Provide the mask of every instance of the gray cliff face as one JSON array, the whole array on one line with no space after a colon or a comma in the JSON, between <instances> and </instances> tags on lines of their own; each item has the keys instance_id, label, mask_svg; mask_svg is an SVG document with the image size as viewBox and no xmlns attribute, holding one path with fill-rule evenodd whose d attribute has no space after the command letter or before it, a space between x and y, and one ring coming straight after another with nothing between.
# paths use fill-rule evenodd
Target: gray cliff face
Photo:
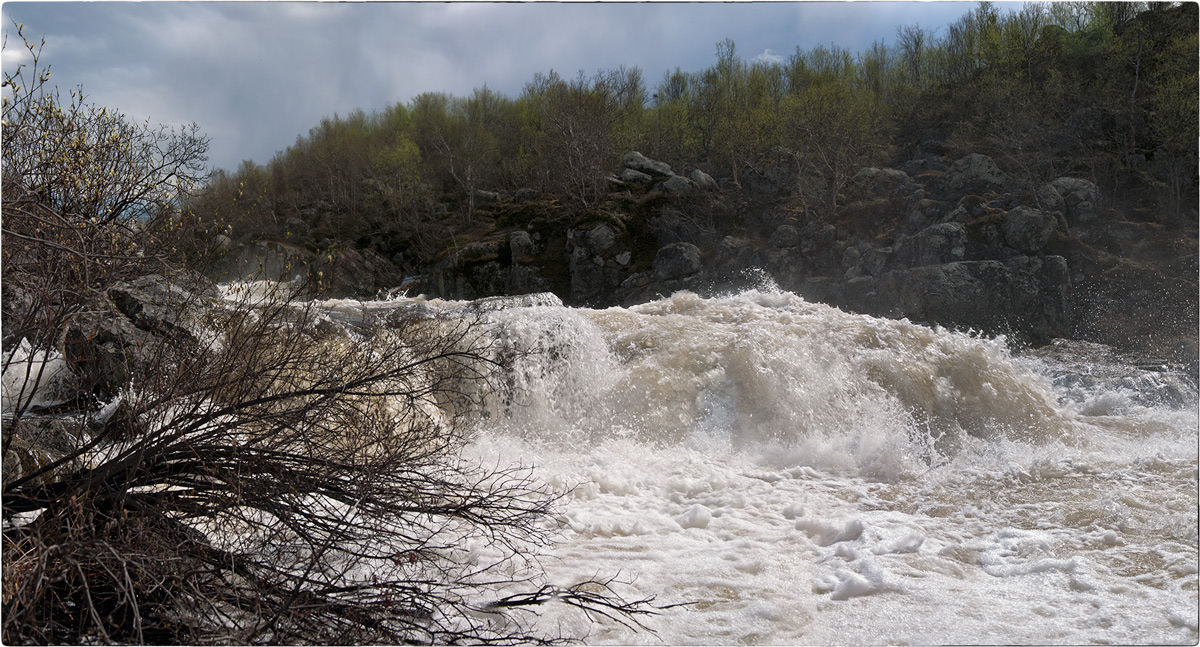
<instances>
[{"instance_id":1,"label":"gray cliff face","mask_svg":"<svg viewBox=\"0 0 1200 647\"><path fill-rule=\"evenodd\" d=\"M569 304L600 306L639 303L685 289L705 293L754 285L756 272L768 274L780 288L854 311L992 333L1015 334L1035 342L1072 334L1071 261L1061 253L1070 223L1096 222L1100 196L1094 184L1077 178L1060 178L1030 191L1020 191L991 158L973 153L942 167L946 171L912 176L900 169L862 168L847 185L845 201L851 210L865 204L874 210L857 227L817 218L793 204L802 204L804 189L783 152L760 155L746 170L742 186L713 192L718 183L700 168L681 176L664 163L630 151L610 181L615 194L657 196L654 208L640 215L646 225L639 229L630 215L566 227L558 244L566 277L556 282L533 257L556 247L553 240L534 241L532 232L513 231L504 254L501 242L476 244L440 263L432 293L465 299L521 291L555 290ZM718 198L738 201L735 221L705 216L708 203ZM878 234L886 222L895 223L886 236Z\"/></svg>"},{"instance_id":2,"label":"gray cliff face","mask_svg":"<svg viewBox=\"0 0 1200 647\"><path fill-rule=\"evenodd\" d=\"M281 243L255 243L228 251L223 269L227 277L250 276L255 269L270 278L325 272L327 293L370 297L403 281L409 293L459 299L553 291L567 304L600 307L640 303L684 290L707 294L759 286L765 274L780 288L848 310L994 334L1008 334L1037 344L1053 338L1087 336L1118 342L1132 335L1120 292L1128 282L1136 295L1168 283L1141 262L1125 262L1123 254L1144 257L1171 235L1151 224L1130 222L1107 204L1094 183L1067 176L1037 185L1015 180L986 155L970 154L953 161L928 152L899 168L862 168L846 183L836 214L820 214L822 183L799 175L793 155L777 149L755 157L746 166L737 185L696 168L677 171L667 164L631 150L609 177L607 199L589 207L570 207L526 189L490 194L477 202L498 224L489 234L454 241L432 264L408 268L406 280L390 262L369 250L343 250L332 256ZM1184 266L1193 255L1183 240L1167 245Z\"/></svg>"}]
</instances>

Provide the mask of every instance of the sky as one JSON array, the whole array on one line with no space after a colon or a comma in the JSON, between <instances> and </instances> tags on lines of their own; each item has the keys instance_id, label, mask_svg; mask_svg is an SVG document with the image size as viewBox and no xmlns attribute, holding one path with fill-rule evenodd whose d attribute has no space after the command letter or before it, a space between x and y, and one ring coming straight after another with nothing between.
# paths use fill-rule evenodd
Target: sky
<instances>
[{"instance_id":1,"label":"sky","mask_svg":"<svg viewBox=\"0 0 1200 647\"><path fill-rule=\"evenodd\" d=\"M208 166L233 170L244 159L265 163L326 117L359 109L372 113L431 90L463 96L482 86L515 98L536 73L553 70L566 77L623 66L640 68L649 90L671 70L700 71L714 63L716 43L730 37L742 59L783 60L797 49L834 44L858 53L879 39L893 43L898 26L915 24L940 30L975 6L968 2L577 2L99 2L6 2L2 8L5 42L0 61L6 73L28 60L13 23L23 23L26 39L45 42L40 61L51 66L51 80L63 93L81 86L91 102L120 111L132 120L171 125L195 123L211 138Z\"/></svg>"}]
</instances>

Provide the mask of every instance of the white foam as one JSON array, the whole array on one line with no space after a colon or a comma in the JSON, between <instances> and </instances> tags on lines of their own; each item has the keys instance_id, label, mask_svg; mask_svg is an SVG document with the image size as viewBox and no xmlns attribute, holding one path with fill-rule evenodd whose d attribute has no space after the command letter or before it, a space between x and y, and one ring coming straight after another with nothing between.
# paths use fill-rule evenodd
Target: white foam
<instances>
[{"instance_id":1,"label":"white foam","mask_svg":"<svg viewBox=\"0 0 1200 647\"><path fill-rule=\"evenodd\" d=\"M1068 384L1050 363L1015 359L1002 341L840 312L786 293L753 291L714 300L686 293L632 308L570 309L552 303L487 310L506 349L539 351L518 357L507 400L484 422L470 451L491 461L533 464L540 478L567 495L560 510L561 542L543 562L553 582L566 585L605 573L622 573L630 597L654 595L664 604L687 603L645 620L658 634L642 634L548 606L535 623L549 629L580 630L594 644L867 643L1195 643L1197 537L1195 408L1168 408L1126 391ZM445 311L465 305L431 303Z\"/></svg>"}]
</instances>

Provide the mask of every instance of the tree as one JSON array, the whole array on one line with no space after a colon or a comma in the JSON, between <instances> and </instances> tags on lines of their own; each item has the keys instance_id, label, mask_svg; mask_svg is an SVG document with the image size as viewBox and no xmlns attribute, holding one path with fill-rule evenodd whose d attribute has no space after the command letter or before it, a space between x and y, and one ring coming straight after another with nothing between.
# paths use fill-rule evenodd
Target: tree
<instances>
[{"instance_id":1,"label":"tree","mask_svg":"<svg viewBox=\"0 0 1200 647\"><path fill-rule=\"evenodd\" d=\"M820 187L815 198L823 213L832 217L838 206L838 195L858 170L869 163L881 146L879 142L880 114L867 93L854 91L848 84L832 80L807 88L804 92L789 99L783 141L797 159L803 196L806 177L817 180Z\"/></svg>"},{"instance_id":2,"label":"tree","mask_svg":"<svg viewBox=\"0 0 1200 647\"><path fill-rule=\"evenodd\" d=\"M163 248L156 245L152 232L168 230L181 198L190 194L201 177L208 141L194 124L175 129L131 124L120 114L87 102L81 89L70 92L65 104L57 89L49 87L50 70L40 62L41 43L30 43L17 25L17 35L31 55L31 62L3 75L3 218L2 222L4 282L3 320L6 367L13 348L24 338L36 352L48 350L68 319L116 279L132 276L164 261Z\"/></svg>"},{"instance_id":3,"label":"tree","mask_svg":"<svg viewBox=\"0 0 1200 647\"><path fill-rule=\"evenodd\" d=\"M652 97L652 108L646 118L646 128L647 152L651 157L665 161L674 168L682 168L687 163L700 157L700 141L695 121L694 77L677 67L673 72L667 72L657 86Z\"/></svg>"},{"instance_id":4,"label":"tree","mask_svg":"<svg viewBox=\"0 0 1200 647\"><path fill-rule=\"evenodd\" d=\"M582 204L591 204L602 188L606 171L615 161L623 144L634 141L646 96L639 69L622 67L588 77L582 70L572 81L566 81L552 70L547 74L538 73L524 90L523 99L532 111L536 125L537 176L546 188L563 192Z\"/></svg>"},{"instance_id":5,"label":"tree","mask_svg":"<svg viewBox=\"0 0 1200 647\"><path fill-rule=\"evenodd\" d=\"M413 112L418 141L422 146L426 158L437 160L440 170L466 194L467 204L466 218L469 223L475 211L476 191L482 188L496 172L499 164L499 150L496 134L501 128L504 111L502 107L503 98L485 87L475 90L469 98L455 98L444 94L428 93L420 95L413 101Z\"/></svg>"}]
</instances>

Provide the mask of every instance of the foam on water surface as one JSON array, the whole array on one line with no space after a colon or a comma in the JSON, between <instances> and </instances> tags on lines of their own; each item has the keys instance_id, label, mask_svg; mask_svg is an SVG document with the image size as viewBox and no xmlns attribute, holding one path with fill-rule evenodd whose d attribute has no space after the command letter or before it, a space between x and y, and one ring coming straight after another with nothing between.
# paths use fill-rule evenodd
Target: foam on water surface
<instances>
[{"instance_id":1,"label":"foam on water surface","mask_svg":"<svg viewBox=\"0 0 1200 647\"><path fill-rule=\"evenodd\" d=\"M591 632L588 642L693 644L792 643L1194 643L1197 639L1196 406L1152 407L1125 392L1122 405L1096 406L1109 384L1069 385L1052 365L1013 357L1004 342L846 313L783 293L751 292L715 300L684 293L646 305L595 311L547 305L496 310L493 315L508 343L541 350L523 359L513 378L515 402L487 422L471 453L535 465L538 475L567 495L560 517L562 541L544 563L559 585L617 571L634 580L626 590L670 604L684 603L647 622L658 634L638 634L612 623L592 627L579 618L549 609L540 622Z\"/></svg>"},{"instance_id":2,"label":"foam on water surface","mask_svg":"<svg viewBox=\"0 0 1200 647\"><path fill-rule=\"evenodd\" d=\"M1031 644L1193 644L1197 643L1197 417L1194 379L1127 367L1085 345L1016 357L1003 341L844 312L774 289L712 298L685 293L631 308L575 309L547 295L462 302L400 298L383 301L331 300L317 304L335 322L387 321L394 317L481 317L494 326L495 349L516 360L465 453L489 464L523 464L564 497L556 516L546 525L561 541L538 561L555 585L618 576L617 589L631 599L651 596L670 609L643 620L653 634L549 604L528 620L549 633L581 636L596 644L905 644L986 643ZM481 543L461 549L485 563L494 548Z\"/></svg>"}]
</instances>

